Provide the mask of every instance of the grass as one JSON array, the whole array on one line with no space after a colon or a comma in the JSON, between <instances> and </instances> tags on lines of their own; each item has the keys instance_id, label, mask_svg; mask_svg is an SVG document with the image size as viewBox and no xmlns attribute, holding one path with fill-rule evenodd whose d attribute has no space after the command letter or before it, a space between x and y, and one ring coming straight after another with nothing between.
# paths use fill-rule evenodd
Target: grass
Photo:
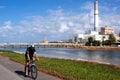
<instances>
[{"instance_id":1,"label":"grass","mask_svg":"<svg viewBox=\"0 0 120 80\"><path fill-rule=\"evenodd\" d=\"M50 58L40 57L40 61L37 61L36 64L39 69L43 71L51 74L54 75L58 76L66 80L120 80L120 69L115 67L115 66L106 65L93 63L86 62L80 61L67 60L63 59ZM0 55L6 56L13 60L21 63L25 63L24 54L18 54L14 52L10 51L8 51L0 50Z\"/></svg>"}]
</instances>

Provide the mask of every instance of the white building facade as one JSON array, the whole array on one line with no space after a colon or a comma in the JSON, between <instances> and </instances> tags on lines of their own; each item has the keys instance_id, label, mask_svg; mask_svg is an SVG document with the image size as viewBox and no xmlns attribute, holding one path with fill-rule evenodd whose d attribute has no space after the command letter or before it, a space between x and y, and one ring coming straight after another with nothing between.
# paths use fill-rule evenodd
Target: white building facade
<instances>
[{"instance_id":1,"label":"white building facade","mask_svg":"<svg viewBox=\"0 0 120 80\"><path fill-rule=\"evenodd\" d=\"M88 42L88 38L91 37L94 39L92 40L100 41L101 42L105 40L108 40L109 39L109 35L100 35L99 32L95 31L89 31L89 33L83 34L79 34L73 35L72 42L75 43L80 43L78 42L83 43L84 43Z\"/></svg>"}]
</instances>

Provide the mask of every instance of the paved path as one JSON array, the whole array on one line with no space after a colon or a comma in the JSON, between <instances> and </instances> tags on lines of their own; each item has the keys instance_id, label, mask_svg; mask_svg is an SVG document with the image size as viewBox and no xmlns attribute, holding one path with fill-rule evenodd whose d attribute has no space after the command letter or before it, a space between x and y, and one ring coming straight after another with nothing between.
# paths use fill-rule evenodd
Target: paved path
<instances>
[{"instance_id":1,"label":"paved path","mask_svg":"<svg viewBox=\"0 0 120 80\"><path fill-rule=\"evenodd\" d=\"M9 58L4 57L0 56L0 80L34 80L29 77L25 78L27 77L24 77L24 73L25 75L24 70L24 65L22 65L20 64L9 60ZM62 80L60 79L55 77L41 72L38 72L38 76L36 80Z\"/></svg>"},{"instance_id":2,"label":"paved path","mask_svg":"<svg viewBox=\"0 0 120 80\"><path fill-rule=\"evenodd\" d=\"M0 64L0 79L3 80L24 80L18 76L10 71Z\"/></svg>"}]
</instances>

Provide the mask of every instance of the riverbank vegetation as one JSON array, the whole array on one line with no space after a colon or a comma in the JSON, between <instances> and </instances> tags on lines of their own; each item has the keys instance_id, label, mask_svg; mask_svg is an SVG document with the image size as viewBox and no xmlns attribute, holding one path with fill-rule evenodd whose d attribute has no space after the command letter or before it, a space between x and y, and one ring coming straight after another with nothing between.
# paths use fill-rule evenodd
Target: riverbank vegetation
<instances>
[{"instance_id":1,"label":"riverbank vegetation","mask_svg":"<svg viewBox=\"0 0 120 80\"><path fill-rule=\"evenodd\" d=\"M88 38L88 43L87 41L85 45L88 46L102 46L100 45L105 46L110 46L116 42L116 40L113 34L111 34L110 33L109 38L108 40L104 40L105 37L102 38L102 42L100 41L95 40L91 37Z\"/></svg>"},{"instance_id":2,"label":"riverbank vegetation","mask_svg":"<svg viewBox=\"0 0 120 80\"><path fill-rule=\"evenodd\" d=\"M63 59L50 58L40 57L40 61L37 61L36 64L38 68L38 69L42 71L59 77L65 80L120 80L120 68L118 68L112 65L109 65L94 63L82 61L67 60ZM10 58L10 59L23 64L25 63L24 54L20 54L10 51L8 51L0 50L0 55L5 56Z\"/></svg>"}]
</instances>

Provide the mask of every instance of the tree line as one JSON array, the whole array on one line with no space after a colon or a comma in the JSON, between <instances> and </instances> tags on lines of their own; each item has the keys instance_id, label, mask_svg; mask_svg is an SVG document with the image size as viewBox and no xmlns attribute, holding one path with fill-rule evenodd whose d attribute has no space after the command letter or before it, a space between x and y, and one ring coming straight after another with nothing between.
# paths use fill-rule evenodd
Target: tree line
<instances>
[{"instance_id":1,"label":"tree line","mask_svg":"<svg viewBox=\"0 0 120 80\"><path fill-rule=\"evenodd\" d=\"M91 37L88 38L88 43L87 41L85 45L88 46L98 46L103 45L101 46L107 45L105 46L110 46L116 42L116 40L113 34L111 34L110 33L109 38L108 40L104 40L104 36L102 42L100 41L95 40Z\"/></svg>"}]
</instances>

